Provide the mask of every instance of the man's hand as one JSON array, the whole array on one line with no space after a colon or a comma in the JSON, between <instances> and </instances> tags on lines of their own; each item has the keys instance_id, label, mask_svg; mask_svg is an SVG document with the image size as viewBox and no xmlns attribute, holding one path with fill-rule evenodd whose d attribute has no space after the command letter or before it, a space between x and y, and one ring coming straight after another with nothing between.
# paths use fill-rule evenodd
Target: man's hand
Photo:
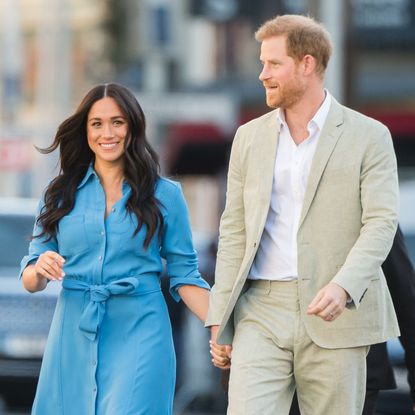
<instances>
[{"instance_id":1,"label":"man's hand","mask_svg":"<svg viewBox=\"0 0 415 415\"><path fill-rule=\"evenodd\" d=\"M231 364L231 358L232 346L228 345L220 345L216 342L219 329L220 326L211 326L210 352L212 356L212 361L215 366L223 370L230 368Z\"/></svg>"},{"instance_id":2,"label":"man's hand","mask_svg":"<svg viewBox=\"0 0 415 415\"><path fill-rule=\"evenodd\" d=\"M340 315L344 311L348 296L347 292L342 287L335 283L329 283L319 291L307 308L307 314L312 315L316 315L326 321L332 321Z\"/></svg>"}]
</instances>

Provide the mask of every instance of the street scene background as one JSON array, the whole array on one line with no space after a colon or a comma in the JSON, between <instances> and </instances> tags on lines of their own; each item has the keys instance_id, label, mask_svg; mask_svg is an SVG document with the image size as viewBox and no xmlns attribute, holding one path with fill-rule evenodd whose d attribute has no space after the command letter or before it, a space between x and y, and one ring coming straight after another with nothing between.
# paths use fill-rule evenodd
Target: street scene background
<instances>
[{"instance_id":1,"label":"street scene background","mask_svg":"<svg viewBox=\"0 0 415 415\"><path fill-rule=\"evenodd\" d=\"M412 214L415 201L415 0L67 0L0 0L0 198L21 200L38 199L44 187L57 172L57 154L42 156L34 147L48 147L52 141L59 123L70 115L86 92L97 83L118 82L132 88L147 117L147 136L160 155L162 174L181 182L189 206L192 228L203 275L213 284L216 244L220 216L224 206L227 163L234 134L239 125L266 112L263 88L260 81L259 45L252 36L259 25L277 14L290 13L310 14L325 24L333 38L334 52L326 77L326 87L337 100L386 124L392 133L398 162L402 194L400 221L414 261L415 257L415 221ZM226 395L222 389L219 371L210 365L208 333L182 306L169 303L178 362L178 372L175 408L175 415L225 414ZM28 414L36 382L36 375L5 374L7 357L14 353L4 346L7 333L0 324L0 414ZM393 355L398 388L393 391L382 392L378 414L406 414L409 410L409 393L399 340L388 345ZM36 356L21 352L18 358L33 363ZM42 348L31 341L31 350L36 349L40 360ZM19 336L19 341L8 343L22 348L24 343ZM0 291L0 314L4 312Z\"/></svg>"}]
</instances>

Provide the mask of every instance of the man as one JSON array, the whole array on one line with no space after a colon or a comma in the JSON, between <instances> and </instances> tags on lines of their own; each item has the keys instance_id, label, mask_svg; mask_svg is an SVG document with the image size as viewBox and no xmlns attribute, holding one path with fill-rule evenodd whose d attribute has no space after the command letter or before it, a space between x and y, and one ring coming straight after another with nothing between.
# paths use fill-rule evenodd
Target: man
<instances>
[{"instance_id":1,"label":"man","mask_svg":"<svg viewBox=\"0 0 415 415\"><path fill-rule=\"evenodd\" d=\"M230 377L228 415L288 414L295 387L302 412L308 415L360 415L363 407L366 376L366 356L369 346L400 334L389 293L380 267L390 249L397 224L398 188L396 161L389 132L382 124L340 105L323 87L324 74L331 52L329 36L324 28L312 19L304 16L284 15L266 22L255 34L261 45L260 59L263 67L259 78L265 87L267 104L273 111L239 128L234 139L229 167L226 206L221 221L215 281L206 326L211 327L211 352L215 366L229 368L231 346L232 367Z\"/></svg>"},{"instance_id":2,"label":"man","mask_svg":"<svg viewBox=\"0 0 415 415\"><path fill-rule=\"evenodd\" d=\"M395 308L401 333L400 340L404 349L412 402L415 403L415 273L404 240L402 232L398 226L391 250L382 266ZM367 359L367 379L365 400L362 415L371 415L375 414L376 401L380 390L396 388L394 374L387 353L386 343L380 343L371 346ZM296 397L289 415L300 415ZM415 414L415 407L413 403L412 410Z\"/></svg>"}]
</instances>

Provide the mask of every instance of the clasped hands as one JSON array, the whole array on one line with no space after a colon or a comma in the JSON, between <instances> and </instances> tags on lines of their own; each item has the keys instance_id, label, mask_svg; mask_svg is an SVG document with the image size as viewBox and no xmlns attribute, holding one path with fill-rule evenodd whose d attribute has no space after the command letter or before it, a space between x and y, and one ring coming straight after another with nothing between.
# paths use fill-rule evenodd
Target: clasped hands
<instances>
[{"instance_id":1,"label":"clasped hands","mask_svg":"<svg viewBox=\"0 0 415 415\"><path fill-rule=\"evenodd\" d=\"M346 291L339 285L331 282L318 291L316 295L307 308L307 314L311 315L315 315L328 322L335 320L344 310L346 306L348 295ZM212 357L212 361L213 365L223 370L230 368L231 363L232 345L221 345L217 344L217 334L219 330L219 326L211 326L210 353Z\"/></svg>"},{"instance_id":2,"label":"clasped hands","mask_svg":"<svg viewBox=\"0 0 415 415\"><path fill-rule=\"evenodd\" d=\"M212 361L213 365L223 370L230 368L231 364L231 360L232 346L230 345L223 345L217 344L217 336L220 326L216 325L211 327L211 338L210 343L210 353L212 357Z\"/></svg>"}]
</instances>

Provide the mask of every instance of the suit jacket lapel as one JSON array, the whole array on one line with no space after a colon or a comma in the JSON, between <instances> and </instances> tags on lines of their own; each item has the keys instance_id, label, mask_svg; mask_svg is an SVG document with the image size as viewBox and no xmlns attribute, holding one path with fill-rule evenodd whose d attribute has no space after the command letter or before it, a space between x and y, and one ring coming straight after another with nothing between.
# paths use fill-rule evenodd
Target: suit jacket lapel
<instances>
[{"instance_id":1,"label":"suit jacket lapel","mask_svg":"<svg viewBox=\"0 0 415 415\"><path fill-rule=\"evenodd\" d=\"M338 140L342 134L343 130L343 114L342 107L332 96L332 102L325 124L321 133L313 159L305 194L303 204L299 225L300 227L308 212L315 195L321 177Z\"/></svg>"}]
</instances>

